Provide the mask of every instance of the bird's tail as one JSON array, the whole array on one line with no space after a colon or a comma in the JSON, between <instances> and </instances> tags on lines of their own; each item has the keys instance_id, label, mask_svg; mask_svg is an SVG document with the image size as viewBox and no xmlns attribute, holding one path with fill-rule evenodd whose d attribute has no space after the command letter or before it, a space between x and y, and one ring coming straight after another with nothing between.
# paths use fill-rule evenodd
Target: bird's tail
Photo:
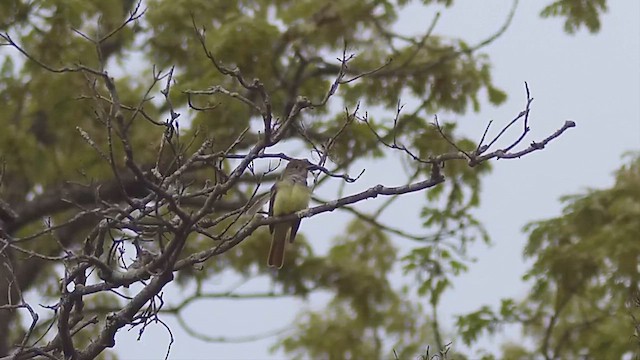
<instances>
[{"instance_id":1,"label":"bird's tail","mask_svg":"<svg viewBox=\"0 0 640 360\"><path fill-rule=\"evenodd\" d=\"M284 262L285 248L287 233L290 227L286 224L275 224L273 229L273 233L271 245L268 260L268 266L275 267L279 269L282 268Z\"/></svg>"}]
</instances>

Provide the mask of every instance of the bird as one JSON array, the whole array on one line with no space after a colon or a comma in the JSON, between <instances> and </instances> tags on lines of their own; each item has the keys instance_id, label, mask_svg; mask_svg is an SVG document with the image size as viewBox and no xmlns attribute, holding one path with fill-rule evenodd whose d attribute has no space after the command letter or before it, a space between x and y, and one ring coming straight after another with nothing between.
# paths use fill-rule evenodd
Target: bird
<instances>
[{"instance_id":1,"label":"bird","mask_svg":"<svg viewBox=\"0 0 640 360\"><path fill-rule=\"evenodd\" d=\"M291 159L287 165L279 179L272 187L270 192L269 213L269 217L274 217L291 214L307 208L311 197L311 190L307 185L307 179L309 167L309 163L305 160L295 159ZM270 224L269 228L272 235L272 239L267 263L269 267L282 268L284 262L285 248L287 240L291 243L295 240L296 235L302 219L298 218L290 221Z\"/></svg>"}]
</instances>

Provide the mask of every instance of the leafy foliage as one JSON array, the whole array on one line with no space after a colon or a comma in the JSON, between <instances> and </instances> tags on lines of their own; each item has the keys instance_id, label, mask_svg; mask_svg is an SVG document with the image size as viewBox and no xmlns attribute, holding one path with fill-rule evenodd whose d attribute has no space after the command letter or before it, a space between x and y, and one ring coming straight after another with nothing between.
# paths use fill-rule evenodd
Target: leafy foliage
<instances>
[{"instance_id":1,"label":"leafy foliage","mask_svg":"<svg viewBox=\"0 0 640 360\"><path fill-rule=\"evenodd\" d=\"M546 18L551 17L565 17L564 30L568 33L572 34L584 26L592 33L599 31L601 26L600 15L607 10L607 4L606 0L558 0L544 8L541 12L541 16Z\"/></svg>"},{"instance_id":2,"label":"leafy foliage","mask_svg":"<svg viewBox=\"0 0 640 360\"><path fill-rule=\"evenodd\" d=\"M470 242L489 237L469 211L480 204L481 177L491 169L487 161L506 152L486 154L471 140L457 134L455 124L431 125L435 112L458 114L479 110L480 96L499 106L508 96L493 83L489 58L480 50L495 38L476 46L433 32L411 37L391 31L407 1L257 0L147 0L144 15L135 1L80 1L48 0L35 2L9 1L0 2L0 24L4 48L18 50L0 59L0 127L0 152L3 164L0 185L0 243L3 265L0 269L0 307L0 334L0 357L17 350L24 358L46 352L82 358L104 357L116 330L127 324L143 332L151 323L162 324L161 316L178 316L201 292L203 282L227 270L244 279L263 277L278 290L263 295L305 297L322 290L334 296L323 312L303 312L295 323L296 333L281 340L279 348L296 357L359 358L389 357L394 349L403 359L422 352L428 343L440 354L451 344L437 321L437 307L453 276L467 270L466 248ZM421 214L425 234L414 235L383 223L379 215L403 192L399 190L369 214L347 204L323 210L341 209L354 217L326 255L315 254L311 238L299 237L283 270L275 274L263 266L269 237L264 222L246 231L252 198L277 178L267 160L284 157L265 151L275 145L332 166L317 178L316 189L353 170L356 160L390 158L410 159L406 187L426 183ZM31 309L15 302L31 290L52 310L27 328L16 310ZM570 269L588 269L575 292L582 290L602 264L588 257L564 270L564 283L573 281ZM160 291L168 283L197 291L180 304L165 304ZM400 268L417 282L409 288L390 283L389 274ZM389 236L421 241L409 254L400 254ZM485 316L484 312L471 321L464 339L473 340ZM416 109L397 109L402 96L422 99ZM552 13L584 19L565 4ZM385 108L368 117L357 110L369 104ZM424 1L425 6L451 5L454 1ZM547 246L539 235L537 254ZM126 290L134 284L144 287L142 291ZM478 156L486 157L468 166Z\"/></svg>"},{"instance_id":3,"label":"leafy foliage","mask_svg":"<svg viewBox=\"0 0 640 360\"><path fill-rule=\"evenodd\" d=\"M459 318L459 324L465 341L471 342L483 331L493 332L496 326L506 323L522 323L524 334L534 340L536 348L530 349L512 344L504 348L504 356L541 354L547 358L571 358L579 355L591 358L620 358L639 355L637 332L640 316L638 281L640 277L640 248L636 241L640 230L640 158L636 153L616 174L615 184L609 189L591 190L583 194L563 197L567 204L561 216L529 224L525 229L530 235L524 256L535 261L524 279L532 282L532 288L527 297L516 303L512 300L503 300L502 308L497 314L487 307Z\"/></svg>"}]
</instances>

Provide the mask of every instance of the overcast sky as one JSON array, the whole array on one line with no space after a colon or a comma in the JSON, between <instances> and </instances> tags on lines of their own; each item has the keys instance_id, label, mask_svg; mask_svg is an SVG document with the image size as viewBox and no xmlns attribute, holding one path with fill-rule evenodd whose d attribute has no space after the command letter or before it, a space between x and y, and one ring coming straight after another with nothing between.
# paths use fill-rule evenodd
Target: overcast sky
<instances>
[{"instance_id":1,"label":"overcast sky","mask_svg":"<svg viewBox=\"0 0 640 360\"><path fill-rule=\"evenodd\" d=\"M528 265L521 256L526 237L521 230L527 222L559 215L562 209L559 196L581 192L586 189L609 187L613 182L612 172L622 164L621 156L626 151L640 148L640 0L609 0L609 13L602 18L602 31L594 36L583 30L572 36L565 34L560 19L543 20L537 16L541 8L552 0L540 1L521 1L511 26L503 36L482 51L490 55L495 84L509 93L508 101L496 109L482 99L482 111L446 120L458 120L463 133L477 139L488 121L495 120L494 128L512 119L525 105L524 81L528 82L534 99L530 121L532 130L526 143L542 139L571 119L578 124L544 150L519 159L494 162L494 171L484 179L481 207L475 212L488 230L494 243L491 247L480 245L472 247L471 252L478 260L442 300L442 324L452 331L452 315L476 310L483 305L497 305L502 297L521 297L528 288L520 279ZM325 293L305 303L288 299L265 301L236 300L232 301L202 300L190 308L187 318L194 328L212 336L244 336L285 327L293 320L297 312L304 307L319 308L327 298ZM454 8L443 11L435 32L464 39L473 44L490 36L502 25L509 11L510 0L458 0ZM192 359L231 358L237 359L282 358L283 354L271 355L268 350L275 338L253 342L231 344L205 343L181 332L179 326L167 316L175 337L170 359ZM118 332L116 350L123 358L162 358L169 338L162 326L149 327L140 341L136 341L137 330ZM326 229L345 223L345 214L338 211L303 220L302 230L319 250L326 249L334 233ZM420 233L420 221L405 215L417 213L423 204L423 196L405 197L385 213L384 222L399 224L409 232ZM360 164L367 170L360 184L347 190L354 192L376 183L399 186L401 169L396 159L374 165ZM435 7L414 6L404 12L398 29L410 34L422 33L434 15ZM209 291L221 291L238 279L226 275L209 280ZM242 286L244 292L263 287L265 281L260 279ZM496 340L483 339L481 347L496 349ZM518 333L511 332L506 338L518 341ZM166 297L177 296L175 290L168 289ZM404 252L409 248L406 243L398 242Z\"/></svg>"}]
</instances>

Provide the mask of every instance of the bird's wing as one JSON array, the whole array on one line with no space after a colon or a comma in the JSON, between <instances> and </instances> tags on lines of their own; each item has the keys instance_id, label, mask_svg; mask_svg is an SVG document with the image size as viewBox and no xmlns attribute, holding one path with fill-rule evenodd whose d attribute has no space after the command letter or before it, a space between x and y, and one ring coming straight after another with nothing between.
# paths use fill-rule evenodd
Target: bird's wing
<instances>
[{"instance_id":1,"label":"bird's wing","mask_svg":"<svg viewBox=\"0 0 640 360\"><path fill-rule=\"evenodd\" d=\"M277 184L274 184L271 189L270 194L270 198L269 205L268 214L269 218L274 216L273 211L277 190ZM274 224L269 224L269 229L270 233L273 233L274 228Z\"/></svg>"},{"instance_id":2,"label":"bird's wing","mask_svg":"<svg viewBox=\"0 0 640 360\"><path fill-rule=\"evenodd\" d=\"M297 219L291 222L291 229L289 238L289 242L292 243L294 242L295 238L301 222L301 220L302 219L298 218Z\"/></svg>"}]
</instances>

